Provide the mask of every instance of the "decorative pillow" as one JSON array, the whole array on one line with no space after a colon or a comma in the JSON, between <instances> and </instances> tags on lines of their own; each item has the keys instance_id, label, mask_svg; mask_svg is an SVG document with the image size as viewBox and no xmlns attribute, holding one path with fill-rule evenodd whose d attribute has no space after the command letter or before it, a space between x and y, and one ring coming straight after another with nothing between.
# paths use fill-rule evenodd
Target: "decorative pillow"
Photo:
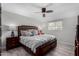
<instances>
[{"instance_id":1,"label":"decorative pillow","mask_svg":"<svg viewBox=\"0 0 79 59\"><path fill-rule=\"evenodd\" d=\"M34 29L30 29L32 30L28 30L33 34L30 36L38 35L38 31Z\"/></svg>"},{"instance_id":2,"label":"decorative pillow","mask_svg":"<svg viewBox=\"0 0 79 59\"><path fill-rule=\"evenodd\" d=\"M38 30L35 30L33 31L34 35L38 35Z\"/></svg>"},{"instance_id":3,"label":"decorative pillow","mask_svg":"<svg viewBox=\"0 0 79 59\"><path fill-rule=\"evenodd\" d=\"M30 36L34 36L34 32L32 31L31 33L33 34Z\"/></svg>"},{"instance_id":4,"label":"decorative pillow","mask_svg":"<svg viewBox=\"0 0 79 59\"><path fill-rule=\"evenodd\" d=\"M38 35L40 35L45 34L41 31L43 30L38 30Z\"/></svg>"},{"instance_id":5,"label":"decorative pillow","mask_svg":"<svg viewBox=\"0 0 79 59\"><path fill-rule=\"evenodd\" d=\"M31 36L34 36L33 29L27 31L31 33L30 37Z\"/></svg>"}]
</instances>

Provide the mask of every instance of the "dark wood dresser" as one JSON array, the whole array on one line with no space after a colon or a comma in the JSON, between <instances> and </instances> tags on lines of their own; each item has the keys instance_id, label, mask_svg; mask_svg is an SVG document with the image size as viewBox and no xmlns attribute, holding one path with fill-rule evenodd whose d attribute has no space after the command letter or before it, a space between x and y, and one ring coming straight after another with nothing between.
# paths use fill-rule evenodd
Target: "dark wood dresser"
<instances>
[{"instance_id":1,"label":"dark wood dresser","mask_svg":"<svg viewBox=\"0 0 79 59\"><path fill-rule=\"evenodd\" d=\"M9 50L15 48L19 46L19 38L17 37L7 37L6 40L6 50Z\"/></svg>"}]
</instances>

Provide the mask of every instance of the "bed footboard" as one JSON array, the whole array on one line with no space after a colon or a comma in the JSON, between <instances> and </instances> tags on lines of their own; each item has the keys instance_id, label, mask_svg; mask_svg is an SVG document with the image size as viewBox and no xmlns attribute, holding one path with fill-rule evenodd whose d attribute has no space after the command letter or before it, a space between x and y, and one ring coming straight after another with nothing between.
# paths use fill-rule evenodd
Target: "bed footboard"
<instances>
[{"instance_id":1,"label":"bed footboard","mask_svg":"<svg viewBox=\"0 0 79 59\"><path fill-rule=\"evenodd\" d=\"M50 51L50 50L55 48L57 45L57 40L55 38L53 42L53 40L48 42L41 46L36 49L36 51L35 55L38 56L39 55L40 56L44 55Z\"/></svg>"}]
</instances>

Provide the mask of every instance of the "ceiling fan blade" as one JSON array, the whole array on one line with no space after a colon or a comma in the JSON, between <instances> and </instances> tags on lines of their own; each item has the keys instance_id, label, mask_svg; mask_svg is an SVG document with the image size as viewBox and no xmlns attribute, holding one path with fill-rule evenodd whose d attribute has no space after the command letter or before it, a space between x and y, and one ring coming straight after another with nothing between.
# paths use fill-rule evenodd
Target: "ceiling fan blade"
<instances>
[{"instance_id":1,"label":"ceiling fan blade","mask_svg":"<svg viewBox=\"0 0 79 59\"><path fill-rule=\"evenodd\" d=\"M52 10L47 10L46 13L52 13L54 11Z\"/></svg>"}]
</instances>

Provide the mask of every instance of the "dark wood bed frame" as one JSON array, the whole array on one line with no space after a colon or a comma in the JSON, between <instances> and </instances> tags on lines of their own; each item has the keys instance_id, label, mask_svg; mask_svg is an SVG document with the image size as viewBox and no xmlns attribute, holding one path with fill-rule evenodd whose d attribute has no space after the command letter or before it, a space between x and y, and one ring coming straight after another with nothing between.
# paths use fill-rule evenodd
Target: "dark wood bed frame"
<instances>
[{"instance_id":1,"label":"dark wood bed frame","mask_svg":"<svg viewBox=\"0 0 79 59\"><path fill-rule=\"evenodd\" d=\"M49 51L52 49L53 49L57 46L57 42L56 37L54 40L47 42L44 44L36 48L36 53L33 53L33 51L31 51L31 49L24 45L20 43L22 45L20 46L24 46L23 47L26 51L32 55L36 56L40 56L44 55ZM34 26L22 25L23 26L18 26L18 37L22 36L21 35L21 30L25 30L34 29L38 30L38 28Z\"/></svg>"}]
</instances>

